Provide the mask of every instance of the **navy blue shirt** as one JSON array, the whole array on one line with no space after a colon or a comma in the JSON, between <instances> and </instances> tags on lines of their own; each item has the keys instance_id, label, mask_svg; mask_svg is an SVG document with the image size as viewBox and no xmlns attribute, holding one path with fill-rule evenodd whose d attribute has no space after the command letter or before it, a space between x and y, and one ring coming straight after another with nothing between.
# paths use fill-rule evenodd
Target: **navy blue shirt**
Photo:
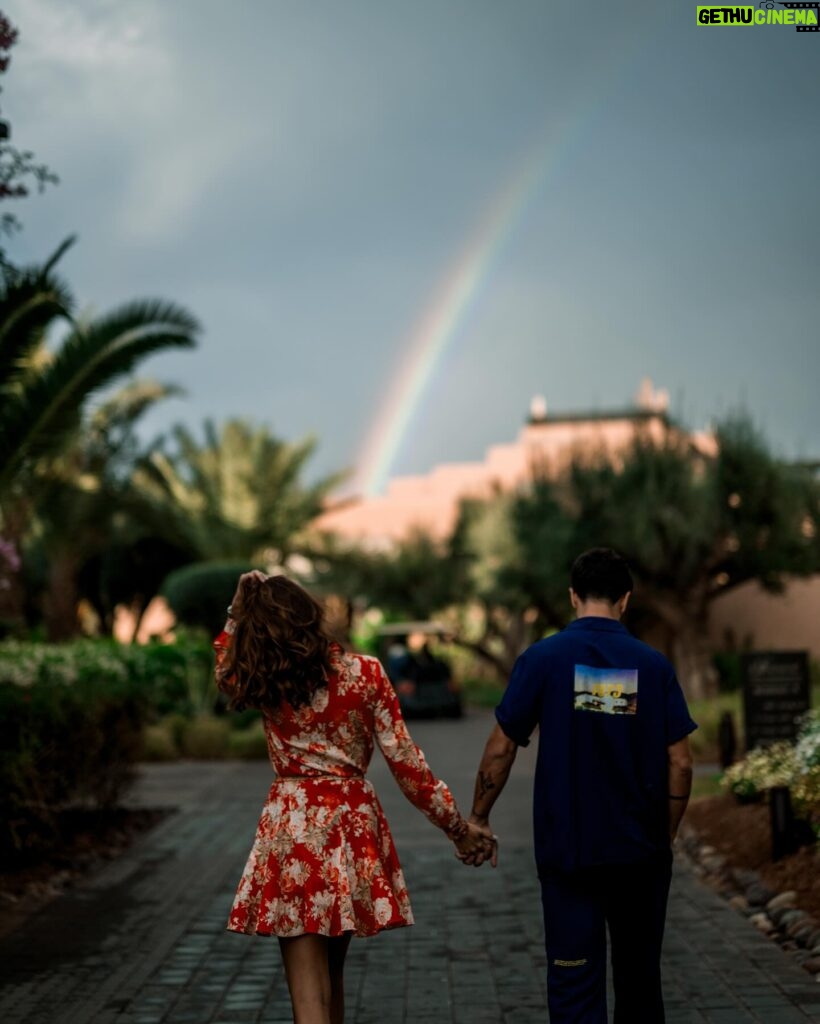
<instances>
[{"instance_id":1,"label":"navy blue shirt","mask_svg":"<svg viewBox=\"0 0 820 1024\"><path fill-rule=\"evenodd\" d=\"M503 733L522 747L538 725L540 735L534 790L534 833L536 860L540 866L569 870L596 865L642 862L669 848L668 803L668 747L696 729L672 666L662 654L634 638L617 620L595 617L578 618L561 632L528 648L517 660L505 694L495 713Z\"/></svg>"}]
</instances>

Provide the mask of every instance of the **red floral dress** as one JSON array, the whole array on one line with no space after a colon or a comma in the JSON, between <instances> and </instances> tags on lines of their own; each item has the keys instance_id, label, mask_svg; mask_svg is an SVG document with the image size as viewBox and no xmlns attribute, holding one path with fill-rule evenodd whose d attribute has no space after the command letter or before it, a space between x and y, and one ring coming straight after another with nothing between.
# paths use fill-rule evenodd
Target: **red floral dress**
<instances>
[{"instance_id":1,"label":"red floral dress","mask_svg":"<svg viewBox=\"0 0 820 1024\"><path fill-rule=\"evenodd\" d=\"M364 777L377 742L405 796L435 824L447 832L463 828L461 815L447 786L435 778L405 726L394 690L377 658L345 653L339 645L332 645L332 671L326 688L318 689L310 705L296 710L286 703L264 716L270 759L277 777L270 789L227 925L231 931L288 937L309 933L335 937L349 932L364 937L385 929L414 923L406 885L390 831L372 784ZM214 642L218 668L231 641L231 622Z\"/></svg>"}]
</instances>

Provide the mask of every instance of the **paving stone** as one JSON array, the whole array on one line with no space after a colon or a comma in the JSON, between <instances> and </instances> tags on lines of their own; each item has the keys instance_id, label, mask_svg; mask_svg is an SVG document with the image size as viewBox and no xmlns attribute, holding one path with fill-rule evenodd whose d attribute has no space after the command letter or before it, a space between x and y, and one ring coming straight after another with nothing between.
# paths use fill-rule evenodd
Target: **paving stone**
<instances>
[{"instance_id":1,"label":"paving stone","mask_svg":"<svg viewBox=\"0 0 820 1024\"><path fill-rule=\"evenodd\" d=\"M223 927L271 775L265 764L188 764L148 766L133 799L144 806L174 805L180 809L113 863L46 907L0 941L0 958L5 984L0 996L0 1022L11 1024L282 1024L292 1019L276 941L227 933ZM352 942L346 978L350 1024L546 1024L545 966L539 896L530 843L530 804L534 755L522 750L493 824L502 839L499 869L467 870L456 861L448 844L400 795L382 764L372 772L402 859L417 921L416 927ZM790 1024L820 1021L820 985L695 877L685 863L677 863L672 889L663 962L668 1024ZM426 723L413 728L435 770L450 782L462 807L468 803L476 763L492 721L486 716L470 716L461 723Z\"/></svg>"}]
</instances>

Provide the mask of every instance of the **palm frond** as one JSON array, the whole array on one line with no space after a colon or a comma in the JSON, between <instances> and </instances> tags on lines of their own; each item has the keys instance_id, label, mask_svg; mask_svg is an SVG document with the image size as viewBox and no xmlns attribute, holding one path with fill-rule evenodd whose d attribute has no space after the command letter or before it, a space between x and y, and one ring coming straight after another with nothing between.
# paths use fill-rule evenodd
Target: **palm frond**
<instances>
[{"instance_id":1,"label":"palm frond","mask_svg":"<svg viewBox=\"0 0 820 1024\"><path fill-rule=\"evenodd\" d=\"M171 303L153 300L130 303L93 322L84 331L76 327L64 342L52 362L27 384L23 393L6 402L0 420L0 491L15 470L25 459L55 449L67 432L76 427L79 410L90 395L131 371L144 357L172 347L189 348L194 346L198 323L189 312Z\"/></svg>"},{"instance_id":2,"label":"palm frond","mask_svg":"<svg viewBox=\"0 0 820 1024\"><path fill-rule=\"evenodd\" d=\"M98 407L94 412L91 419L92 426L99 430L109 430L114 427L134 423L149 409L158 402L170 397L176 397L184 394L184 389L174 384L166 384L150 379L138 379L128 383Z\"/></svg>"},{"instance_id":3,"label":"palm frond","mask_svg":"<svg viewBox=\"0 0 820 1024\"><path fill-rule=\"evenodd\" d=\"M59 317L69 318L73 304L73 298L67 286L55 275L35 269L17 273L0 292L0 394L8 394L17 387L26 369L26 360L41 340L48 326Z\"/></svg>"},{"instance_id":4,"label":"palm frond","mask_svg":"<svg viewBox=\"0 0 820 1024\"><path fill-rule=\"evenodd\" d=\"M43 270L46 274L50 274L54 267L59 261L68 249L69 249L77 242L77 237L75 234L69 236L60 244L52 255L43 266Z\"/></svg>"}]
</instances>

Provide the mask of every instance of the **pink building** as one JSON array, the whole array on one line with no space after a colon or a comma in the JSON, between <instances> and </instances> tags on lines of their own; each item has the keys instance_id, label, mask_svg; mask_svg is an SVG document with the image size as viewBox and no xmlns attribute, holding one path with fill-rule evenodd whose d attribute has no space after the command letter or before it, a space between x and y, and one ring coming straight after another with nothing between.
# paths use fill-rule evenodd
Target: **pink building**
<instances>
[{"instance_id":1,"label":"pink building","mask_svg":"<svg viewBox=\"0 0 820 1024\"><path fill-rule=\"evenodd\" d=\"M531 480L534 472L554 475L576 456L602 453L615 461L640 431L660 441L670 427L667 416L668 394L655 391L650 381L644 381L633 408L619 411L548 416L545 401L538 396L532 400L529 419L514 442L490 446L481 462L442 463L425 474L392 478L384 495L350 499L328 510L316 523L319 529L371 547L386 547L419 528L437 537L445 537L454 527L461 498L488 498L495 492L513 490ZM709 435L695 435L691 440L704 450L714 450L714 441Z\"/></svg>"},{"instance_id":2,"label":"pink building","mask_svg":"<svg viewBox=\"0 0 820 1024\"><path fill-rule=\"evenodd\" d=\"M329 509L315 523L319 529L374 549L388 548L418 528L435 537L445 538L455 526L461 498L487 498L499 491L510 491L527 484L535 471L554 476L577 455L604 454L615 462L639 432L660 441L669 429L667 392L655 390L649 380L644 380L632 408L610 412L548 415L545 401L539 397L533 399L529 418L514 442L490 446L482 461L439 464L427 473L393 478L383 495L348 499ZM714 601L710 630L715 649L736 646L760 649L809 649L814 658L820 658L820 577L790 583L783 595L769 595L754 583L743 586ZM716 441L710 433L691 433L689 441L703 453L715 453Z\"/></svg>"}]
</instances>

